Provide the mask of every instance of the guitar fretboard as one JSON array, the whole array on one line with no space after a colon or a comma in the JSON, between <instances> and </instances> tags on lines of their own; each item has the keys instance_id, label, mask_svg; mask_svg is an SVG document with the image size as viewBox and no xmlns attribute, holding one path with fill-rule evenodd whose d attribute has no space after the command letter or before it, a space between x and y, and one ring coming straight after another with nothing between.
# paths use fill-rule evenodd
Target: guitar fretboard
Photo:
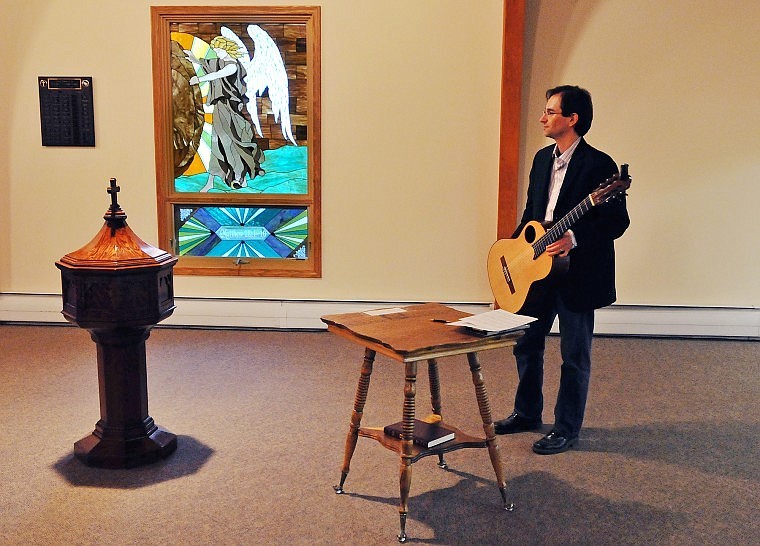
<instances>
[{"instance_id":1,"label":"guitar fretboard","mask_svg":"<svg viewBox=\"0 0 760 546\"><path fill-rule=\"evenodd\" d=\"M561 238L563 234L589 210L595 205L589 195L555 224L542 236L532 244L534 251L534 259L538 257L545 252L547 246Z\"/></svg>"}]
</instances>

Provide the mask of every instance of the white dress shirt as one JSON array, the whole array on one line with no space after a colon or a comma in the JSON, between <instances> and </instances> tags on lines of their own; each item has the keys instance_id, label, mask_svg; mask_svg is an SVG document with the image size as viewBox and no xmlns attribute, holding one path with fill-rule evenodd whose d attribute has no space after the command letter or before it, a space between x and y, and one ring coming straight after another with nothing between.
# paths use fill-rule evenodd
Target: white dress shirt
<instances>
[{"instance_id":1,"label":"white dress shirt","mask_svg":"<svg viewBox=\"0 0 760 546\"><path fill-rule=\"evenodd\" d=\"M581 139L579 136L565 152L560 155L559 149L556 145L553 152L554 162L552 169L548 203L544 220L547 221L554 221L554 212L558 198L567 170L567 166L570 162L571 158ZM572 239L572 247L575 248L577 244L574 233L568 229Z\"/></svg>"},{"instance_id":2,"label":"white dress shirt","mask_svg":"<svg viewBox=\"0 0 760 546\"><path fill-rule=\"evenodd\" d=\"M580 136L565 152L558 156L559 150L556 145L553 153L554 161L550 182L548 203L545 215L545 221L554 221L554 211L561 188L567 171L567 167L575 150L580 142Z\"/></svg>"}]
</instances>

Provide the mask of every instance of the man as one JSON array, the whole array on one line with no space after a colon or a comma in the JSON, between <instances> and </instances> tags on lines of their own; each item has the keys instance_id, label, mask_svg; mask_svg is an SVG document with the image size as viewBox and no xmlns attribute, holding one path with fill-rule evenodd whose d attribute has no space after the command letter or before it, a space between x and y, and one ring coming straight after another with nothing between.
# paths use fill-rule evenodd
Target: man
<instances>
[{"instance_id":1,"label":"man","mask_svg":"<svg viewBox=\"0 0 760 546\"><path fill-rule=\"evenodd\" d=\"M566 451L577 443L584 415L590 376L594 310L612 304L616 298L614 275L614 240L622 235L630 223L624 196L591 209L557 240L545 249L549 256L569 256L569 270L559 278L539 283L539 298L531 298L519 312L538 318L518 341L514 350L519 378L513 414L495 423L496 434L506 434L537 430L542 427L543 397L542 391L545 339L555 319L559 317L562 362L559 390L555 407L555 421L551 432L533 444L533 451L540 454L554 454ZM560 86L546 91L546 106L539 120L545 135L556 142L536 152L530 173L526 206L514 238L530 220L545 221L559 220L597 188L604 181L618 172L616 163L606 154L590 146L583 138L591 126L593 111L590 93L576 86Z\"/></svg>"}]
</instances>

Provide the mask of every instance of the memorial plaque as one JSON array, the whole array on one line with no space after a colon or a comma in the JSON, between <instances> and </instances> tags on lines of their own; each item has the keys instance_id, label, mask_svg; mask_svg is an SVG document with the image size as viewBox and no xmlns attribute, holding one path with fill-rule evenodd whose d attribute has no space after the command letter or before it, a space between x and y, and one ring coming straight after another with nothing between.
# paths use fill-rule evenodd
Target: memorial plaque
<instances>
[{"instance_id":1,"label":"memorial plaque","mask_svg":"<svg viewBox=\"0 0 760 546\"><path fill-rule=\"evenodd\" d=\"M95 146L95 136L92 81L92 77L46 77L40 76L38 80L42 142L42 146Z\"/></svg>"}]
</instances>

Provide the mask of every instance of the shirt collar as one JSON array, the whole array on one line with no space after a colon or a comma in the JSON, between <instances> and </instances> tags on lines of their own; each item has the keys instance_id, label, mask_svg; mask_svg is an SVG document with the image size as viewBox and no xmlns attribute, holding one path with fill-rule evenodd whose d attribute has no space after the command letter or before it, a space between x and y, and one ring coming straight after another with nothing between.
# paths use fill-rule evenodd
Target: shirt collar
<instances>
[{"instance_id":1,"label":"shirt collar","mask_svg":"<svg viewBox=\"0 0 760 546\"><path fill-rule=\"evenodd\" d=\"M575 150L581 141L581 137L578 137L568 149L563 153L559 156L559 149L555 143L555 145L553 154L555 159L558 158L562 160L565 163L569 162Z\"/></svg>"}]
</instances>

